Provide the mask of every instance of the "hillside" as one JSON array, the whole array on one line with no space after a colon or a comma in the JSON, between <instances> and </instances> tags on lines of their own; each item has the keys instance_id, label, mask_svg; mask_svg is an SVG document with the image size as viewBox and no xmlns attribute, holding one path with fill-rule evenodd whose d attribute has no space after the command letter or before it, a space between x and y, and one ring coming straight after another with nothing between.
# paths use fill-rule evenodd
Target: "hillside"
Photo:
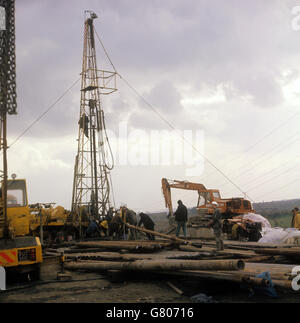
<instances>
[{"instance_id":1,"label":"hillside","mask_svg":"<svg viewBox=\"0 0 300 323\"><path fill-rule=\"evenodd\" d=\"M272 226L276 227L277 226L286 228L290 226L292 217L291 210L295 207L300 207L300 199L293 199L291 200L285 200L268 202L258 203L254 203L253 206L256 212L267 218L271 222Z\"/></svg>"},{"instance_id":2,"label":"hillside","mask_svg":"<svg viewBox=\"0 0 300 323\"><path fill-rule=\"evenodd\" d=\"M295 207L300 207L300 199L294 199L290 200L284 200L268 202L256 203L252 204L256 213L260 214L268 219L273 227L281 227L285 228L290 227L292 217L291 210ZM150 215L156 224L157 223L162 221L167 223L167 216L166 212L150 213ZM189 208L189 216L198 214L196 208Z\"/></svg>"}]
</instances>

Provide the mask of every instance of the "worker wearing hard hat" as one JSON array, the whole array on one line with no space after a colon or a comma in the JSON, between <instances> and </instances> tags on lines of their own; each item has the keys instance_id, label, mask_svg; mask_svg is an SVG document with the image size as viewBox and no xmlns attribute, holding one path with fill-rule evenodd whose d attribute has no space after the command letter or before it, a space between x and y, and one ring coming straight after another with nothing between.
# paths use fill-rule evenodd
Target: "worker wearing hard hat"
<instances>
[{"instance_id":1,"label":"worker wearing hard hat","mask_svg":"<svg viewBox=\"0 0 300 323\"><path fill-rule=\"evenodd\" d=\"M216 202L212 202L212 204L214 211L212 218L212 220L209 225L209 226L213 228L216 241L216 248L218 251L223 250L224 250L224 245L222 237L222 225L221 214L219 210L218 209L218 203Z\"/></svg>"}]
</instances>

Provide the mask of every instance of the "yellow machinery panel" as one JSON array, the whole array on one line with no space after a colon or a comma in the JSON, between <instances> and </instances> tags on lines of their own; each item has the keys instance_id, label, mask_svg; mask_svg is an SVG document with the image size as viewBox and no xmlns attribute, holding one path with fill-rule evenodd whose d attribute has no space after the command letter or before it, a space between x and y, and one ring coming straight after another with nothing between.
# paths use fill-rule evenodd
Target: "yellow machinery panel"
<instances>
[{"instance_id":1,"label":"yellow machinery panel","mask_svg":"<svg viewBox=\"0 0 300 323\"><path fill-rule=\"evenodd\" d=\"M12 267L30 265L36 264L42 262L42 249L39 238L33 237L23 237L21 238L17 238L13 240L4 241L4 240L0 242L0 266L5 267Z\"/></svg>"}]
</instances>

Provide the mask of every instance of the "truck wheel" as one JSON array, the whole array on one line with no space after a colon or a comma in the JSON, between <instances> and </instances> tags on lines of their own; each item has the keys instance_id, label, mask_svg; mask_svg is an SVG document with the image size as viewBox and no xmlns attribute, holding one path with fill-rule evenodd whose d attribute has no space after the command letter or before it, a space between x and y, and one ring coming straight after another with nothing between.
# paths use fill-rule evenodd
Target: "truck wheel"
<instances>
[{"instance_id":1,"label":"truck wheel","mask_svg":"<svg viewBox=\"0 0 300 323\"><path fill-rule=\"evenodd\" d=\"M36 266L36 268L32 271L29 273L30 279L32 281L36 281L40 280L40 266Z\"/></svg>"}]
</instances>

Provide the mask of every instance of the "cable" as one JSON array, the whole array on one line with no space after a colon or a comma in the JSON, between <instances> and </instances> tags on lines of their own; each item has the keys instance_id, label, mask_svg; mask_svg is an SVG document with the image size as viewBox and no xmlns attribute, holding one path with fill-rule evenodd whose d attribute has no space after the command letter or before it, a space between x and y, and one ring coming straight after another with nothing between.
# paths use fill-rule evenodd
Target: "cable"
<instances>
[{"instance_id":1,"label":"cable","mask_svg":"<svg viewBox=\"0 0 300 323\"><path fill-rule=\"evenodd\" d=\"M19 141L19 139L25 135L33 126L37 123L53 108L68 92L80 81L81 77L75 81L57 100L46 110L34 121L13 141L9 146L10 149L15 143Z\"/></svg>"},{"instance_id":2,"label":"cable","mask_svg":"<svg viewBox=\"0 0 300 323\"><path fill-rule=\"evenodd\" d=\"M105 47L104 46L103 41L102 43L101 39L98 34L95 28L94 27L95 33L103 49L106 56L114 70L117 75L118 73L113 63L112 64L112 60L111 60Z\"/></svg>"},{"instance_id":3,"label":"cable","mask_svg":"<svg viewBox=\"0 0 300 323\"><path fill-rule=\"evenodd\" d=\"M150 104L129 82L128 80L123 77L120 73L118 73L114 65L111 60L107 51L97 32L96 33L96 29L95 32L100 43L105 53L105 54L113 68L116 74L117 73L118 74L120 78L142 101L163 121L181 137L183 141L189 144L202 158L220 173L233 185L243 194L246 196L253 202L253 200L237 185L221 170L217 167L205 156L191 143L167 120L163 117L164 116Z\"/></svg>"},{"instance_id":4,"label":"cable","mask_svg":"<svg viewBox=\"0 0 300 323\"><path fill-rule=\"evenodd\" d=\"M246 186L254 182L255 182L260 179L282 168L282 164L281 166L275 168L269 171L258 177L251 179L253 180L247 181Z\"/></svg>"},{"instance_id":5,"label":"cable","mask_svg":"<svg viewBox=\"0 0 300 323\"><path fill-rule=\"evenodd\" d=\"M105 138L108 145L110 154L112 161L112 166L111 164L110 168L105 160L105 167L110 171L114 168L115 164L114 158L112 150L108 137L107 133L105 119L103 110L101 116L102 114L103 129L105 134Z\"/></svg>"},{"instance_id":6,"label":"cable","mask_svg":"<svg viewBox=\"0 0 300 323\"><path fill-rule=\"evenodd\" d=\"M113 200L114 209L116 209L115 197L112 181L111 174L109 174L110 185L112 186L110 186L111 188Z\"/></svg>"},{"instance_id":7,"label":"cable","mask_svg":"<svg viewBox=\"0 0 300 323\"><path fill-rule=\"evenodd\" d=\"M286 142L286 140L283 142L283 147L278 150L279 147L282 146L282 144L275 146L275 148L270 151L266 153L264 153L259 157L264 157L256 160L257 161L261 160L261 159L265 161L273 158L272 154L274 151L278 153L279 152L283 151L285 149L290 148L290 145L300 140L300 137L299 137L294 140L290 142ZM234 179L240 178L243 175L254 169L262 163L262 161L261 161L253 164L252 167L249 168L241 172L241 173L234 177ZM291 138L296 137L294 136L299 134L298 133L297 133L290 137ZM266 158L263 156L270 154L271 152L271 155ZM259 176L257 179L261 178L263 176ZM252 182L251 180L250 182ZM249 184L248 182L247 184Z\"/></svg>"},{"instance_id":8,"label":"cable","mask_svg":"<svg viewBox=\"0 0 300 323\"><path fill-rule=\"evenodd\" d=\"M300 178L299 178L295 180L294 180L291 182L279 188L277 188L277 189L264 194L265 195L260 196L259 199L263 198L265 196L273 193L283 189L284 188L285 188L290 185L298 181L300 181Z\"/></svg>"},{"instance_id":9,"label":"cable","mask_svg":"<svg viewBox=\"0 0 300 323\"><path fill-rule=\"evenodd\" d=\"M244 154L248 152L253 148L257 146L258 144L262 142L267 138L269 137L275 132L281 128L285 125L291 120L293 119L300 114L300 112L297 112L285 121L274 128L268 133L252 145L244 151ZM233 161L241 158L243 156L238 156L240 157L235 157L233 158L223 165L224 166L225 166ZM204 179L208 177L214 173L211 173L202 178L203 179Z\"/></svg>"},{"instance_id":10,"label":"cable","mask_svg":"<svg viewBox=\"0 0 300 323\"><path fill-rule=\"evenodd\" d=\"M104 112L102 114L102 118L105 136L108 146L112 161L112 165L109 167L106 162L105 165L105 167L110 171L114 168L115 164L114 158L111 146L108 138L105 121ZM118 76L118 73L112 61L109 56L107 51L102 41L95 28L94 29L94 30L98 40L100 43L106 56L114 70L114 71ZM115 209L116 208L115 197L112 180L111 175L112 174L109 174L109 178L111 191L113 199L113 203Z\"/></svg>"},{"instance_id":11,"label":"cable","mask_svg":"<svg viewBox=\"0 0 300 323\"><path fill-rule=\"evenodd\" d=\"M268 180L264 181L264 182L257 185L249 189L248 190L248 191L252 191L258 187L259 187L274 180L279 177L285 174L298 167L299 167L299 165L295 165L297 166L292 167L287 170L283 171L285 172L280 173Z\"/></svg>"},{"instance_id":12,"label":"cable","mask_svg":"<svg viewBox=\"0 0 300 323\"><path fill-rule=\"evenodd\" d=\"M119 74L119 76L124 82L136 95L140 97L140 98L154 113L158 115L161 120L162 120L181 137L182 140L187 143L208 163L220 173L234 186L243 194L249 198L253 203L255 201L247 194L236 184L221 170L216 166L204 155L191 143L168 121L148 102L146 100L142 95L138 93L138 92L134 87L130 85L130 83Z\"/></svg>"}]
</instances>

